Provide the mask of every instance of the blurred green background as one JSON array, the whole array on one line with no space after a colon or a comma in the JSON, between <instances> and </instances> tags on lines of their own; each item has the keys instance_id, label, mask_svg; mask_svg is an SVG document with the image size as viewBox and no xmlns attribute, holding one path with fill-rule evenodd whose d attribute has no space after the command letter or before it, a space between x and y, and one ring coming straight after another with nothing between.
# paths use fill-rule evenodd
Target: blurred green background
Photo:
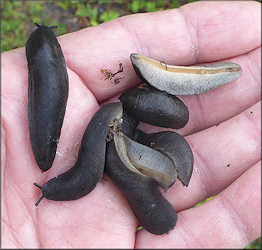
<instances>
[{"instance_id":1,"label":"blurred green background","mask_svg":"<svg viewBox=\"0 0 262 250\"><path fill-rule=\"evenodd\" d=\"M24 46L28 37L35 28L32 23L44 24L48 26L57 25L58 27L55 31L57 35L60 35L78 30L84 28L97 25L117 18L123 16L135 13L150 12L175 8L193 1L187 1L183 0L171 1L162 0L154 1L128 1L124 0L112 1L99 0L95 1L82 1L78 0L64 1L24 1L26 0L14 1L10 0L4 1L1 0L1 13L2 17L1 28L1 52Z\"/></svg>"},{"instance_id":2,"label":"blurred green background","mask_svg":"<svg viewBox=\"0 0 262 250\"><path fill-rule=\"evenodd\" d=\"M31 33L35 28L34 23L44 24L48 26L57 25L58 27L55 31L57 35L60 35L78 30L84 28L97 25L117 18L123 16L135 13L141 13L159 11L173 8L177 8L183 5L194 1L181 0L171 1L162 0L154 1L135 0L131 1L122 0L114 1L103 0L91 1L82 1L78 0L64 1L27 1L23 0L17 1L8 0L4 1L1 0L1 52L7 51L19 47L24 47L27 39ZM261 237L249 244L245 249L261 249ZM212 199L211 197L195 206L198 206Z\"/></svg>"}]
</instances>

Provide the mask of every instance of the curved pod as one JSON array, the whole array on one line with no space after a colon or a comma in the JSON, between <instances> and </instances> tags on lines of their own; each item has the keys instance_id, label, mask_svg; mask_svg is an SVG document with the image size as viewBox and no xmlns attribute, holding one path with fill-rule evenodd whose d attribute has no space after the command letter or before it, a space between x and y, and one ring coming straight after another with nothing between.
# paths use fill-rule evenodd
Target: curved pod
<instances>
[{"instance_id":1,"label":"curved pod","mask_svg":"<svg viewBox=\"0 0 262 250\"><path fill-rule=\"evenodd\" d=\"M68 76L64 57L60 46L52 29L56 26L49 27L36 24L37 28L30 36L26 43L26 54L28 65L29 82L28 95L28 114L30 137L33 152L37 163L42 171L47 171L52 165L56 152L57 145L60 135L65 113L68 94Z\"/></svg>"},{"instance_id":2,"label":"curved pod","mask_svg":"<svg viewBox=\"0 0 262 250\"><path fill-rule=\"evenodd\" d=\"M119 98L122 103L124 108L134 119L157 126L168 128L172 128L176 129L184 127L187 123L189 119L189 112L185 104L177 97L158 90L146 84L142 84L142 85L134 87L123 93Z\"/></svg>"},{"instance_id":3,"label":"curved pod","mask_svg":"<svg viewBox=\"0 0 262 250\"><path fill-rule=\"evenodd\" d=\"M168 65L162 62L157 61L142 55L132 54L130 56L134 69L141 80L149 84L162 91L165 91L170 94L175 95L184 95L201 94L229 83L237 79L241 76L242 72L241 66L235 63L229 62L212 64L195 66L178 66Z\"/></svg>"},{"instance_id":4,"label":"curved pod","mask_svg":"<svg viewBox=\"0 0 262 250\"><path fill-rule=\"evenodd\" d=\"M91 192L102 178L105 163L106 139L109 131L114 121L121 119L123 114L122 104L119 102L117 103L110 103L100 108L95 114L91 120L83 136L79 152L78 158L74 166L66 172L50 180L42 186L35 184L38 187L42 189L42 195L36 205L38 205L42 198L58 201L73 200L81 198Z\"/></svg>"}]
</instances>

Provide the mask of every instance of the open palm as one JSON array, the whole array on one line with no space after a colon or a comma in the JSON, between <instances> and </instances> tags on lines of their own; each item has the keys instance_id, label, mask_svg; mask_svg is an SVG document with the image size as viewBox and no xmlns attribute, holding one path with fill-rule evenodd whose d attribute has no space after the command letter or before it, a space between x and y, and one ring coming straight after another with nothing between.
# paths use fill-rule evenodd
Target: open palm
<instances>
[{"instance_id":1,"label":"open palm","mask_svg":"<svg viewBox=\"0 0 262 250\"><path fill-rule=\"evenodd\" d=\"M67 34L58 38L65 56L69 78L69 95L64 122L55 160L51 169L44 173L37 167L30 143L27 113L28 97L28 71L24 48L14 50L2 54L2 247L23 248L141 248L145 247L152 248L182 248L227 247L242 248L261 234L261 211L260 124L260 74L261 69L260 60L261 47L260 34L260 4L255 2L196 2L177 9L153 13L128 16L94 27ZM132 53L139 53L169 64L182 65L220 61L231 61L240 64L243 70L242 77L232 83L202 95L182 96L181 98L189 109L190 117L188 124L177 132L184 136L192 148L195 160L193 173L189 186L185 187L177 180L173 187L163 194L174 207L178 215L177 227L168 234L157 236L142 230L136 233L138 223L125 198L108 177L104 175L105 180L97 184L96 188L88 195L75 201L56 202L45 199L37 207L33 206L40 196L41 191L33 185L34 181L41 184L72 167L76 160L82 136L90 120L99 107L101 103L116 101L119 94L140 82L133 69L128 56ZM112 80L106 80L100 69L107 69L113 72L118 71L119 63L123 63L124 71L118 77L123 77L117 85ZM147 132L160 131L157 127L142 124L138 127ZM217 193L217 196L203 205L193 208L199 202Z\"/></svg>"}]
</instances>

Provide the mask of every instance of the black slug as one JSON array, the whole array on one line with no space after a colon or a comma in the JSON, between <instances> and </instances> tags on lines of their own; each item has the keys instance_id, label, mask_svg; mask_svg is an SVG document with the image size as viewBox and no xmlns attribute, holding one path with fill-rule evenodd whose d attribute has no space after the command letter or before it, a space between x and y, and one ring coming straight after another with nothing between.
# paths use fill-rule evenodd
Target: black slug
<instances>
[{"instance_id":1,"label":"black slug","mask_svg":"<svg viewBox=\"0 0 262 250\"><path fill-rule=\"evenodd\" d=\"M142 84L142 85L134 87L123 93L119 98L122 103L125 110L134 117L134 119L157 126L168 128L178 129L184 127L187 123L189 119L189 112L185 104L177 97L158 90L146 84Z\"/></svg>"},{"instance_id":2,"label":"black slug","mask_svg":"<svg viewBox=\"0 0 262 250\"><path fill-rule=\"evenodd\" d=\"M119 102L117 103L110 103L100 108L95 114L91 120L83 136L77 161L73 167L66 172L50 180L42 186L35 184L38 187L42 189L42 195L36 204L37 206L43 197L44 198L57 201L74 200L80 198L91 192L102 178L105 161L106 141L109 130L114 123L114 121L121 119L123 114L122 104Z\"/></svg>"},{"instance_id":3,"label":"black slug","mask_svg":"<svg viewBox=\"0 0 262 250\"><path fill-rule=\"evenodd\" d=\"M126 166L120 158L115 148L113 140L107 143L106 162L105 171L117 187L122 191L140 224L148 231L153 234L160 235L168 232L175 227L177 220L177 214L171 205L161 194L158 188L156 181L146 176L131 170L130 168Z\"/></svg>"},{"instance_id":4,"label":"black slug","mask_svg":"<svg viewBox=\"0 0 262 250\"><path fill-rule=\"evenodd\" d=\"M28 114L30 137L33 152L37 163L42 171L46 171L51 167L56 154L56 150L61 131L61 129L64 118L68 96L68 76L64 57L60 46L52 29L56 27L56 26L47 27L47 26L35 24L38 28L32 33L26 43L26 54L28 65L29 82L28 95Z\"/></svg>"},{"instance_id":5,"label":"black slug","mask_svg":"<svg viewBox=\"0 0 262 250\"><path fill-rule=\"evenodd\" d=\"M124 110L123 117L123 121L121 125L121 131L130 138L133 139L134 134L135 134L138 123L138 121L137 121L130 115Z\"/></svg>"},{"instance_id":6,"label":"black slug","mask_svg":"<svg viewBox=\"0 0 262 250\"><path fill-rule=\"evenodd\" d=\"M127 167L138 173L148 176L155 180L161 188L165 191L174 184L177 177L177 172L175 167L172 161L165 155L160 152L149 147L139 143L133 140L134 135L137 124L132 118L132 117L125 114L122 120L118 121L114 125L113 131L111 131L111 139L114 139L115 148L121 160L125 163ZM128 134L129 136L125 135Z\"/></svg>"},{"instance_id":7,"label":"black slug","mask_svg":"<svg viewBox=\"0 0 262 250\"><path fill-rule=\"evenodd\" d=\"M177 171L178 178L184 186L188 186L192 173L194 160L192 150L187 142L182 136L177 133L170 131L164 131L156 133L147 134L137 129L134 138L137 142L141 143L150 147L162 153L171 159Z\"/></svg>"}]
</instances>

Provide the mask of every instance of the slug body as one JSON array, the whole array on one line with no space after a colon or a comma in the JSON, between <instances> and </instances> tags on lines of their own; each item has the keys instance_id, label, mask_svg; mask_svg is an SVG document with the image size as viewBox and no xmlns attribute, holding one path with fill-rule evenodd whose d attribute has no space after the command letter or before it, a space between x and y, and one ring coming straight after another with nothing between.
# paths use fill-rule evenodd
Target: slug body
<instances>
[{"instance_id":1,"label":"slug body","mask_svg":"<svg viewBox=\"0 0 262 250\"><path fill-rule=\"evenodd\" d=\"M29 82L28 95L28 114L30 137L33 152L37 163L42 171L47 171L52 165L56 152L57 145L60 135L65 113L68 96L68 76L64 57L60 46L53 31L50 27L37 25L38 27L30 36L26 43L26 54L28 65Z\"/></svg>"},{"instance_id":2,"label":"slug body","mask_svg":"<svg viewBox=\"0 0 262 250\"><path fill-rule=\"evenodd\" d=\"M138 123L135 119L124 110L123 117L123 121L121 125L121 131L127 136L132 139L133 139L134 135L135 134Z\"/></svg>"},{"instance_id":3,"label":"slug body","mask_svg":"<svg viewBox=\"0 0 262 250\"><path fill-rule=\"evenodd\" d=\"M168 232L175 227L177 220L177 214L171 205L161 194L158 188L156 181L146 176L133 171L125 165L119 157L114 145L114 141L110 141L107 145L106 162L105 171L117 187L122 191L140 224L148 231L153 234L160 235Z\"/></svg>"},{"instance_id":4,"label":"slug body","mask_svg":"<svg viewBox=\"0 0 262 250\"><path fill-rule=\"evenodd\" d=\"M48 199L58 201L73 200L81 198L91 192L102 178L105 161L106 139L111 125L114 121L122 118L123 113L122 104L120 103L110 103L100 108L93 117L90 122L83 136L77 161L73 167L66 172L50 180L41 187L42 191L42 196L36 204L37 206L39 202L43 197ZM40 187L37 183L36 186Z\"/></svg>"},{"instance_id":5,"label":"slug body","mask_svg":"<svg viewBox=\"0 0 262 250\"><path fill-rule=\"evenodd\" d=\"M182 136L177 133L170 131L164 131L156 133L148 134L145 133L140 130L136 130L134 137L136 141L152 148L160 152L166 156L172 161L177 172L178 178L184 186L188 186L192 174L194 161L192 150L187 142Z\"/></svg>"},{"instance_id":6,"label":"slug body","mask_svg":"<svg viewBox=\"0 0 262 250\"><path fill-rule=\"evenodd\" d=\"M172 128L176 129L184 127L187 123L189 119L189 112L185 104L177 97L158 90L148 85L144 84L143 85L134 87L123 93L119 98L128 114L131 114L134 119L157 126L168 128Z\"/></svg>"},{"instance_id":7,"label":"slug body","mask_svg":"<svg viewBox=\"0 0 262 250\"><path fill-rule=\"evenodd\" d=\"M165 91L170 94L175 95L186 95L201 94L231 82L237 79L241 76L242 72L240 65L230 62L196 66L178 66L168 65L162 62L157 61L142 55L132 54L130 56L134 69L141 80L149 84L162 91Z\"/></svg>"}]
</instances>

